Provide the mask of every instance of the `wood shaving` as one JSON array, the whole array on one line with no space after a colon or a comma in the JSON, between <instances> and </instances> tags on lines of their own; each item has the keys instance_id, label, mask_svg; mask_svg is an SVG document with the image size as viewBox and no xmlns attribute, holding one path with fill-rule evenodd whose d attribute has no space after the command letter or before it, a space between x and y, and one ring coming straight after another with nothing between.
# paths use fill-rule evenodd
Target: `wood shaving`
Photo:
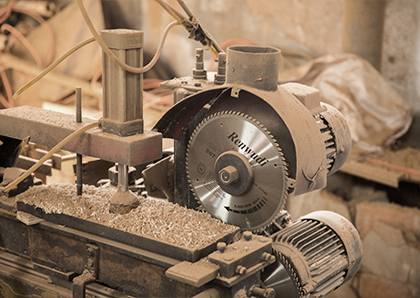
<instances>
[{"instance_id":1,"label":"wood shaving","mask_svg":"<svg viewBox=\"0 0 420 298\"><path fill-rule=\"evenodd\" d=\"M64 214L99 223L112 228L139 235L154 238L161 241L193 249L199 249L207 246L226 235L235 231L237 227L225 224L206 213L193 210L166 201L150 198L139 197L140 205L127 214L121 215L109 213L110 198L117 189L108 186L99 188L88 185L83 185L83 196L77 196L76 185L68 183L36 186L18 196L17 200L40 208L46 213Z\"/></svg>"}]
</instances>

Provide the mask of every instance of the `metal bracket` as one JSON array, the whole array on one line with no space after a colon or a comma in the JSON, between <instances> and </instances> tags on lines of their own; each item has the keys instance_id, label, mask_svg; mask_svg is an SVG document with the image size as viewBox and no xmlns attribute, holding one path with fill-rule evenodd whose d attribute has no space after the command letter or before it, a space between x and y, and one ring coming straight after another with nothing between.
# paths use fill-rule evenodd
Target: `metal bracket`
<instances>
[{"instance_id":1,"label":"metal bracket","mask_svg":"<svg viewBox=\"0 0 420 298\"><path fill-rule=\"evenodd\" d=\"M87 244L87 258L86 262L85 269L81 275L73 279L73 284L72 288L73 292L73 298L85 298L86 291L85 290L86 285L95 281L97 277L98 273L99 253L99 248L96 246L91 244Z\"/></svg>"},{"instance_id":2,"label":"metal bracket","mask_svg":"<svg viewBox=\"0 0 420 298\"><path fill-rule=\"evenodd\" d=\"M231 92L231 97L239 98L239 94L241 90L241 88L236 87L232 87Z\"/></svg>"}]
</instances>

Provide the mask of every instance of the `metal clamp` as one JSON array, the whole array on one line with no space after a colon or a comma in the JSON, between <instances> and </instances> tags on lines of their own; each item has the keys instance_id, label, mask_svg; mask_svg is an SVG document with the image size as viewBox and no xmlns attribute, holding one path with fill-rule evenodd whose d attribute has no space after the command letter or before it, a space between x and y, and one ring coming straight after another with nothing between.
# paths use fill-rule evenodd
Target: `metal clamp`
<instances>
[{"instance_id":1,"label":"metal clamp","mask_svg":"<svg viewBox=\"0 0 420 298\"><path fill-rule=\"evenodd\" d=\"M96 246L91 244L87 244L87 258L86 262L85 269L81 275L73 279L73 284L72 288L73 292L72 298L85 298L86 291L85 290L86 285L95 281L97 277L98 273L99 253L99 248Z\"/></svg>"}]
</instances>

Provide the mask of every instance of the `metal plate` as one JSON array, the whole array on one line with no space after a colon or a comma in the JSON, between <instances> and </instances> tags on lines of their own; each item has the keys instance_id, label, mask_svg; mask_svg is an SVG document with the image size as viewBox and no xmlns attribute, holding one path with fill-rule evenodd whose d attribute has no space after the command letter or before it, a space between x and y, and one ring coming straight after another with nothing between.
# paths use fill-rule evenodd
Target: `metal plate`
<instances>
[{"instance_id":1,"label":"metal plate","mask_svg":"<svg viewBox=\"0 0 420 298\"><path fill-rule=\"evenodd\" d=\"M282 263L276 260L276 262L268 267L262 272L261 277L263 284L268 288L273 288L276 293L276 298L286 297L291 298L300 298L299 292L295 283Z\"/></svg>"},{"instance_id":2,"label":"metal plate","mask_svg":"<svg viewBox=\"0 0 420 298\"><path fill-rule=\"evenodd\" d=\"M238 226L244 230L261 230L273 221L285 202L286 194L287 169L280 148L269 132L257 121L246 115L234 112L220 112L204 119L197 127L192 135L187 151L187 172L190 185L196 197L210 214L224 222ZM222 154L231 151L239 153L246 158L252 170L253 180L249 190L241 195L233 195L224 190L217 182L215 168L217 158Z\"/></svg>"}]
</instances>

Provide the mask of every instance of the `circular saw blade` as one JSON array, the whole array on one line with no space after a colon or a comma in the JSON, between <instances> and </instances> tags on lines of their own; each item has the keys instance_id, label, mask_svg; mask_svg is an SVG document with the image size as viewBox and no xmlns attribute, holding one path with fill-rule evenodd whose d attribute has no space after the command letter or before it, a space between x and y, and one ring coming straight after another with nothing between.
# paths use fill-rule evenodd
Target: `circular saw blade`
<instances>
[{"instance_id":1,"label":"circular saw blade","mask_svg":"<svg viewBox=\"0 0 420 298\"><path fill-rule=\"evenodd\" d=\"M214 114L206 118L197 126L192 135L187 150L187 174L191 189L196 197L207 212L226 223L238 226L242 229L254 231L262 230L274 220L286 201L287 170L281 150L277 143L271 135L259 122L247 115L240 113L229 111ZM225 181L219 168L227 169L232 168L226 155L231 155L237 163L232 165L238 170L237 178L226 187L221 181ZM232 191L232 187L243 188L239 191ZM240 169L238 162L247 170ZM244 186L242 181L247 181L248 185Z\"/></svg>"}]
</instances>

